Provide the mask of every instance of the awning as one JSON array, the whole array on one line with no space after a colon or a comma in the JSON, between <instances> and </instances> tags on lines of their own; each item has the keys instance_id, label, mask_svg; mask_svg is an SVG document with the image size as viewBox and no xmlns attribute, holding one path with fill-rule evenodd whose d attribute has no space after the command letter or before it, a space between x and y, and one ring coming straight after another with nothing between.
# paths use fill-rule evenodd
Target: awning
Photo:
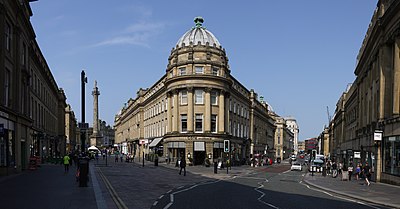
<instances>
[{"instance_id":1,"label":"awning","mask_svg":"<svg viewBox=\"0 0 400 209\"><path fill-rule=\"evenodd\" d=\"M160 138L154 138L152 142L150 143L149 147L153 147L157 146L162 139L162 137L158 137Z\"/></svg>"}]
</instances>

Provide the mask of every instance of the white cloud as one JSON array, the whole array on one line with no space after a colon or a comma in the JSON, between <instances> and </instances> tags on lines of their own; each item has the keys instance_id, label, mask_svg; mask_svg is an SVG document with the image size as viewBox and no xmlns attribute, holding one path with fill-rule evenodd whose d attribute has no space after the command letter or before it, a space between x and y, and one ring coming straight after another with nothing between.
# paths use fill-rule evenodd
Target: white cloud
<instances>
[{"instance_id":1,"label":"white cloud","mask_svg":"<svg viewBox=\"0 0 400 209\"><path fill-rule=\"evenodd\" d=\"M93 45L93 46L97 47L101 46L120 45L125 45L123 44L142 46L146 47L150 47L149 42L152 37L156 36L161 33L161 32L164 28L164 24L160 23L153 23L141 22L129 26L122 30L121 34L111 38L105 40Z\"/></svg>"}]
</instances>

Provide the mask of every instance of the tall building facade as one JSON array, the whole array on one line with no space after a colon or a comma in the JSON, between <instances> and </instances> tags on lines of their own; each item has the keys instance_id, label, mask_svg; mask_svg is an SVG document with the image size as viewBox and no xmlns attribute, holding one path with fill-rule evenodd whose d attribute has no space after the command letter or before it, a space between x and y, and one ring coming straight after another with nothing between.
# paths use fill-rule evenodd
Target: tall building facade
<instances>
[{"instance_id":1,"label":"tall building facade","mask_svg":"<svg viewBox=\"0 0 400 209\"><path fill-rule=\"evenodd\" d=\"M57 156L62 155L65 151L66 144L65 137L65 118L66 98L63 90L58 87L36 41L35 36L30 20L32 13L28 0L22 0L18 1L0 1L0 39L1 43L0 54L0 155L0 174L9 174L23 170L28 167L28 158L31 156L39 156L44 159L50 156Z\"/></svg>"},{"instance_id":2,"label":"tall building facade","mask_svg":"<svg viewBox=\"0 0 400 209\"><path fill-rule=\"evenodd\" d=\"M172 50L168 60L168 65L164 75L151 88L138 90L136 99L130 99L116 116L115 121L115 142L127 144L129 152L139 156L149 149L154 149L159 154L173 161L184 156L189 163L196 165L203 164L206 158L217 159L231 158L233 162L239 162L249 158L256 154L264 154L268 146L273 147L273 138L275 127L273 119L269 116L268 105L259 101L254 90L249 90L232 76L225 50L215 36L202 26L203 18L195 18L196 25L182 36ZM224 152L224 140L230 140L230 155Z\"/></svg>"},{"instance_id":3,"label":"tall building facade","mask_svg":"<svg viewBox=\"0 0 400 209\"><path fill-rule=\"evenodd\" d=\"M374 170L374 180L400 185L400 80L400 1L392 0L379 0L357 58L357 64L355 70L356 79L339 99L333 122L331 136L333 152L338 159L347 163L352 162L369 162Z\"/></svg>"},{"instance_id":4,"label":"tall building facade","mask_svg":"<svg viewBox=\"0 0 400 209\"><path fill-rule=\"evenodd\" d=\"M293 148L293 154L296 154L297 156L298 150L298 142L299 126L295 118L291 117L285 117L286 125L286 126L293 134L293 145L292 150Z\"/></svg>"},{"instance_id":5,"label":"tall building facade","mask_svg":"<svg viewBox=\"0 0 400 209\"><path fill-rule=\"evenodd\" d=\"M77 150L81 150L79 149L80 147L79 132L77 120L75 116L75 114L70 105L66 105L68 106L65 109L65 126L66 146L66 152L73 152Z\"/></svg>"}]
</instances>

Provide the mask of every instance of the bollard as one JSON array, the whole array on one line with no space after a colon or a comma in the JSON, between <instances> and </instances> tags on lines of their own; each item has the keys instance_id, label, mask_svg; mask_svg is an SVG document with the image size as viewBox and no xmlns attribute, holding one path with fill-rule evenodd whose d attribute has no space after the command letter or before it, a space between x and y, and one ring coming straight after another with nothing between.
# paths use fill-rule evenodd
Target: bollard
<instances>
[{"instance_id":1,"label":"bollard","mask_svg":"<svg viewBox=\"0 0 400 209\"><path fill-rule=\"evenodd\" d=\"M214 162L214 173L217 174L217 170L218 164L217 162Z\"/></svg>"}]
</instances>

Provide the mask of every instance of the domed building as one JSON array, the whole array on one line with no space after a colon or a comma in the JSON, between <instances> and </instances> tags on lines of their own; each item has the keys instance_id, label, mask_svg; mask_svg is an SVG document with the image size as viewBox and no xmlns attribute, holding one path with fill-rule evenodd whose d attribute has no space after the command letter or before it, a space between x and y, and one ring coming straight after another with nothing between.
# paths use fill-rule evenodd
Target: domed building
<instances>
[{"instance_id":1,"label":"domed building","mask_svg":"<svg viewBox=\"0 0 400 209\"><path fill-rule=\"evenodd\" d=\"M178 40L169 57L165 75L151 87L146 89L139 89L136 98L129 101L116 116L115 121L116 136L114 141L127 147L128 152L140 157L144 153L150 155L156 153L171 163L182 157L186 157L188 163L194 165L203 165L207 159L224 160L230 158L233 163L237 164L242 163L257 154L263 155L267 153L267 148L273 149L274 145L273 139L275 127L273 118L270 117L267 103L258 100L257 95L253 90L249 90L231 75L225 50L215 36L203 26L204 18L196 17L194 27L189 30ZM224 151L224 140L229 140L229 152Z\"/></svg>"}]
</instances>

